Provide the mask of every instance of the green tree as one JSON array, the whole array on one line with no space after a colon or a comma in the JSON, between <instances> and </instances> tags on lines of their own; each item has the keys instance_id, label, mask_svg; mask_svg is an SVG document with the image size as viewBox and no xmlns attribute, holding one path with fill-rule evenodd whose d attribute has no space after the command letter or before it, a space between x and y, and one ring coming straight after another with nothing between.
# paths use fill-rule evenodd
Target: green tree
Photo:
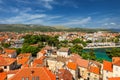
<instances>
[{"instance_id":1,"label":"green tree","mask_svg":"<svg viewBox=\"0 0 120 80\"><path fill-rule=\"evenodd\" d=\"M73 44L77 44L80 43L84 46L86 46L87 45L85 41L81 40L78 38L76 39L75 39L71 41Z\"/></svg>"},{"instance_id":2,"label":"green tree","mask_svg":"<svg viewBox=\"0 0 120 80\"><path fill-rule=\"evenodd\" d=\"M72 53L76 53L80 55L81 55L83 48L82 46L75 44L77 45L72 46L70 49L70 50Z\"/></svg>"},{"instance_id":3,"label":"green tree","mask_svg":"<svg viewBox=\"0 0 120 80\"><path fill-rule=\"evenodd\" d=\"M32 53L32 56L36 56L37 53L40 49L37 47L26 45L24 45L21 50L22 53Z\"/></svg>"},{"instance_id":4,"label":"green tree","mask_svg":"<svg viewBox=\"0 0 120 80\"><path fill-rule=\"evenodd\" d=\"M8 48L12 45L9 43L2 43L2 45L4 48Z\"/></svg>"},{"instance_id":5,"label":"green tree","mask_svg":"<svg viewBox=\"0 0 120 80\"><path fill-rule=\"evenodd\" d=\"M21 48L16 48L17 55L19 55L21 52Z\"/></svg>"},{"instance_id":6,"label":"green tree","mask_svg":"<svg viewBox=\"0 0 120 80\"><path fill-rule=\"evenodd\" d=\"M106 49L106 52L107 54L110 58L115 57L120 57L120 48L114 48L110 49Z\"/></svg>"}]
</instances>

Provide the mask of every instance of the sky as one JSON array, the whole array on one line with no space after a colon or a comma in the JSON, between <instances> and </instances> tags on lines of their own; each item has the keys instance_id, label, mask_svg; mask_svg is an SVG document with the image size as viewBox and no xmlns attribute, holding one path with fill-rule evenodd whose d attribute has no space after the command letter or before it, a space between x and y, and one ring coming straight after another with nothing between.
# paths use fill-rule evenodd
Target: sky
<instances>
[{"instance_id":1,"label":"sky","mask_svg":"<svg viewBox=\"0 0 120 80\"><path fill-rule=\"evenodd\" d=\"M37 24L51 26L63 26L71 27L90 28L120 28L120 0L0 0L0 24Z\"/></svg>"}]
</instances>

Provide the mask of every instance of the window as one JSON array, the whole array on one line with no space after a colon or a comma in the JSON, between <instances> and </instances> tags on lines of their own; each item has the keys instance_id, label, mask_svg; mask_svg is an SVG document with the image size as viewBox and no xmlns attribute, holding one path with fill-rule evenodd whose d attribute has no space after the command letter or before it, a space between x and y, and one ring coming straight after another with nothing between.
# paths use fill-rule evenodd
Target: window
<instances>
[{"instance_id":1,"label":"window","mask_svg":"<svg viewBox=\"0 0 120 80\"><path fill-rule=\"evenodd\" d=\"M27 80L29 80L28 76L26 79Z\"/></svg>"},{"instance_id":2,"label":"window","mask_svg":"<svg viewBox=\"0 0 120 80\"><path fill-rule=\"evenodd\" d=\"M25 80L23 76L22 79L23 80Z\"/></svg>"},{"instance_id":3,"label":"window","mask_svg":"<svg viewBox=\"0 0 120 80\"><path fill-rule=\"evenodd\" d=\"M105 78L108 79L108 76Z\"/></svg>"},{"instance_id":4,"label":"window","mask_svg":"<svg viewBox=\"0 0 120 80\"><path fill-rule=\"evenodd\" d=\"M22 80L29 80L29 78L28 77L24 78L26 77L22 77Z\"/></svg>"},{"instance_id":5,"label":"window","mask_svg":"<svg viewBox=\"0 0 120 80\"><path fill-rule=\"evenodd\" d=\"M118 71L118 68L116 66L116 71Z\"/></svg>"},{"instance_id":6,"label":"window","mask_svg":"<svg viewBox=\"0 0 120 80\"><path fill-rule=\"evenodd\" d=\"M32 77L32 80L35 80L35 77Z\"/></svg>"},{"instance_id":7,"label":"window","mask_svg":"<svg viewBox=\"0 0 120 80\"><path fill-rule=\"evenodd\" d=\"M36 78L36 80L40 80L38 75Z\"/></svg>"},{"instance_id":8,"label":"window","mask_svg":"<svg viewBox=\"0 0 120 80\"><path fill-rule=\"evenodd\" d=\"M90 73L88 73L88 76L90 76Z\"/></svg>"},{"instance_id":9,"label":"window","mask_svg":"<svg viewBox=\"0 0 120 80\"><path fill-rule=\"evenodd\" d=\"M7 66L4 66L4 69L7 69Z\"/></svg>"}]
</instances>

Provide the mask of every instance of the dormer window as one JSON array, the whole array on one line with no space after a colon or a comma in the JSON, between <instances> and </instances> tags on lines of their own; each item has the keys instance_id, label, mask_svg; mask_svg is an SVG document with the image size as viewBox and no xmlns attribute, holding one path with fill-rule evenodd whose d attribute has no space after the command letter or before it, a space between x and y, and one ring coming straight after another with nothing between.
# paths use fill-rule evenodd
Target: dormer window
<instances>
[{"instance_id":1,"label":"dormer window","mask_svg":"<svg viewBox=\"0 0 120 80\"><path fill-rule=\"evenodd\" d=\"M29 78L27 77L22 77L22 80L29 80Z\"/></svg>"},{"instance_id":2,"label":"dormer window","mask_svg":"<svg viewBox=\"0 0 120 80\"><path fill-rule=\"evenodd\" d=\"M40 80L39 77L39 76L35 77L32 77L32 80Z\"/></svg>"},{"instance_id":3,"label":"dormer window","mask_svg":"<svg viewBox=\"0 0 120 80\"><path fill-rule=\"evenodd\" d=\"M36 78L36 80L40 80L38 75Z\"/></svg>"}]
</instances>

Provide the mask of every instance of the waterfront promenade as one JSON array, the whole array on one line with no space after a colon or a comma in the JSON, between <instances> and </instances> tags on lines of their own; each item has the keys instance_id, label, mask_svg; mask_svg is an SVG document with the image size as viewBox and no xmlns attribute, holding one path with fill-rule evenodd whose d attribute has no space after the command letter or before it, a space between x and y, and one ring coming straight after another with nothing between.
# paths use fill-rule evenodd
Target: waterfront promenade
<instances>
[{"instance_id":1,"label":"waterfront promenade","mask_svg":"<svg viewBox=\"0 0 120 80\"><path fill-rule=\"evenodd\" d=\"M84 49L88 49L101 48L109 48L120 47L120 45L115 45L115 43L92 43L88 44L85 48L84 46Z\"/></svg>"}]
</instances>

